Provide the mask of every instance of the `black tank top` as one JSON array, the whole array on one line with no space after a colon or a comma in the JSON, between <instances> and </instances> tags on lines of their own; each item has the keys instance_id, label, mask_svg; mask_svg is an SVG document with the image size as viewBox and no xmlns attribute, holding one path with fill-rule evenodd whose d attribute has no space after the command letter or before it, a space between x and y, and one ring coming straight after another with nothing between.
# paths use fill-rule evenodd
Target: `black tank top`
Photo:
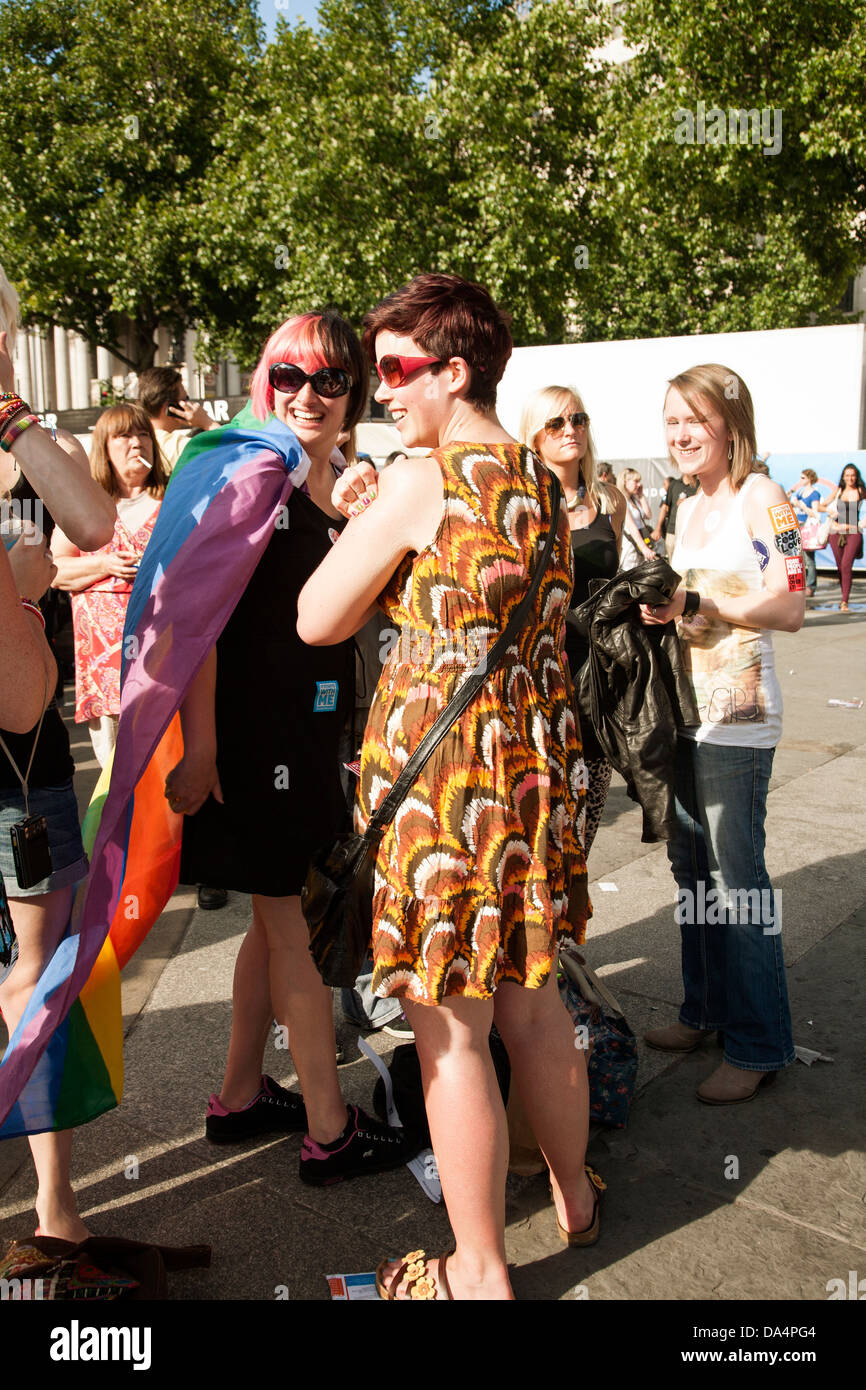
<instances>
[{"instance_id":1,"label":"black tank top","mask_svg":"<svg viewBox=\"0 0 866 1390\"><path fill-rule=\"evenodd\" d=\"M575 578L570 607L576 608L588 598L590 580L607 580L613 577L617 571L619 560L616 538L610 516L599 514L588 527L571 530L571 541ZM570 624L566 626L566 650L572 677L576 676L588 657L588 645Z\"/></svg>"}]
</instances>

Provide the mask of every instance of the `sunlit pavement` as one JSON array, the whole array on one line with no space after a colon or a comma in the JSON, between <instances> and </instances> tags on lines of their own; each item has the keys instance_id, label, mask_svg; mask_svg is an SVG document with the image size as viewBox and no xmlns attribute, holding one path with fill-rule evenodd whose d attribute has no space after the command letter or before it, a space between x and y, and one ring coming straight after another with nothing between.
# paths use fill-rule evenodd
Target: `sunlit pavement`
<instances>
[{"instance_id":1,"label":"sunlit pavement","mask_svg":"<svg viewBox=\"0 0 866 1390\"><path fill-rule=\"evenodd\" d=\"M858 579L848 616L838 612L838 589L824 578L800 633L775 636L777 663L785 701L785 735L776 755L767 822L769 868L781 906L795 1042L833 1060L797 1063L748 1105L720 1108L699 1105L693 1091L721 1057L713 1045L679 1059L641 1047L638 1086L627 1130L593 1132L589 1157L607 1183L599 1245L569 1251L558 1241L545 1177L509 1178L507 1242L517 1296L532 1299L827 1299L827 1282L863 1265L864 1159L855 1149L862 1134L864 1025L860 998L866 918L866 707L830 706L829 699L866 700L866 579ZM83 1214L95 1232L175 1244L210 1242L212 1269L171 1276L173 1298L327 1299L326 1274L371 1270L382 1256L423 1246L431 1253L451 1247L445 1211L429 1202L408 1170L318 1191L298 1182L299 1136L253 1141L232 1149L214 1148L203 1139L207 1095L219 1086L229 1033L232 968L249 912L248 899L234 893L224 911L200 912L190 889L178 894L124 977L127 1087L121 1108L82 1129L76 1140L73 1174ZM680 1001L679 936L673 917L674 891L664 847L640 842L640 815L616 778L590 863L594 909L586 956L618 996L636 1035L675 1019ZM32 1232L33 1175L23 1140L0 1145L0 1242ZM340 1068L347 1098L369 1106L375 1074L368 1060ZM85 804L97 772L83 730L74 731L80 797ZM289 1053L274 1049L265 1067L284 1084L294 1083ZM358 1032L340 1021L340 1035L351 1057ZM382 1034L369 1037L376 1050L389 1055L395 1040Z\"/></svg>"}]
</instances>

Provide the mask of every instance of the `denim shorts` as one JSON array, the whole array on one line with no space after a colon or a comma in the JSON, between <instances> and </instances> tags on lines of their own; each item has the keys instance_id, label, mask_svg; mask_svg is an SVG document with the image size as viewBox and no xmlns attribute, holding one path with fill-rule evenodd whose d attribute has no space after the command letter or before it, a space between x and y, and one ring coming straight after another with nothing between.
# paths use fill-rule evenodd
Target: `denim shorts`
<instances>
[{"instance_id":1,"label":"denim shorts","mask_svg":"<svg viewBox=\"0 0 866 1390\"><path fill-rule=\"evenodd\" d=\"M82 841L77 801L71 779L58 786L31 788L29 792L29 811L31 816L41 815L46 817L52 865L51 874L28 889L19 888L16 874L9 827L25 817L24 798L22 792L0 791L0 868L9 898L26 898L75 885L87 876L89 865Z\"/></svg>"}]
</instances>

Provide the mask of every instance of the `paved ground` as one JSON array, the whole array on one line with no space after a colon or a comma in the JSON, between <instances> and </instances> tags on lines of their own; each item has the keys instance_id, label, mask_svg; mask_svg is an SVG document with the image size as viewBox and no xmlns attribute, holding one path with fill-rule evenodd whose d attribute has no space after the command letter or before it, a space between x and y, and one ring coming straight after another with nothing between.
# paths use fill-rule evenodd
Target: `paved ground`
<instances>
[{"instance_id":1,"label":"paved ground","mask_svg":"<svg viewBox=\"0 0 866 1390\"><path fill-rule=\"evenodd\" d=\"M865 1167L862 1151L864 1020L857 989L863 977L866 883L864 792L866 772L866 711L828 707L829 698L866 698L866 581L859 580L858 609L846 618L829 605L838 593L824 581L801 633L776 637L777 662L785 699L785 736L777 753L768 814L768 860L776 891L781 894L795 1042L829 1055L833 1062L797 1063L751 1105L720 1110L699 1105L693 1092L719 1056L712 1047L676 1061L641 1046L638 1091L627 1131L594 1133L589 1155L608 1183L601 1242L590 1251L567 1251L558 1243L544 1178L508 1179L508 1246L518 1298L605 1299L827 1299L827 1282L866 1266ZM319 1192L302 1187L297 1176L299 1137L251 1143L228 1152L205 1143L202 1125L207 1094L218 1087L229 1031L232 966L248 916L248 900L234 894L226 911L201 913L189 893L179 893L124 978L127 1085L122 1107L80 1131L73 1169L83 1213L95 1231L171 1243L210 1241L214 1249L212 1270L172 1276L175 1298L269 1300L282 1285L292 1299L326 1300L329 1272L370 1270L382 1255L424 1245L432 1252L449 1246L448 1216L426 1199L408 1170ZM673 887L663 846L641 845L639 814L620 783L613 787L591 861L595 910L586 955L618 993L636 1034L675 1018L680 999L678 934L673 921ZM33 1176L23 1140L0 1145L0 1242L32 1231ZM360 1060L341 1069L347 1098L369 1104L374 1076L369 1062ZM81 796L85 800L94 775L86 744L77 739ZM268 1068L284 1084L294 1080L287 1053L274 1051ZM379 1052L390 1052L394 1041L380 1034L370 1039ZM350 1049L357 1033L339 1025ZM139 1176L127 1177L134 1156Z\"/></svg>"}]
</instances>

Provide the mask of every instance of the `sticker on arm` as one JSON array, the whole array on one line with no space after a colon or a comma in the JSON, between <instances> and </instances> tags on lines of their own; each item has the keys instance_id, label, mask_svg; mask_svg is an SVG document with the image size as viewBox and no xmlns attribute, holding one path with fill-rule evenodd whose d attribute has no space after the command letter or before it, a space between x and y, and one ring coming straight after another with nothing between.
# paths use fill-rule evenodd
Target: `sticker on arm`
<instances>
[{"instance_id":1,"label":"sticker on arm","mask_svg":"<svg viewBox=\"0 0 866 1390\"><path fill-rule=\"evenodd\" d=\"M783 556L794 556L802 554L802 537L799 528L795 527L774 535L773 539L776 550Z\"/></svg>"},{"instance_id":2,"label":"sticker on arm","mask_svg":"<svg viewBox=\"0 0 866 1390\"><path fill-rule=\"evenodd\" d=\"M752 539L752 545L756 555L761 573L767 568L770 556L768 547L765 543L756 539Z\"/></svg>"},{"instance_id":3,"label":"sticker on arm","mask_svg":"<svg viewBox=\"0 0 866 1390\"><path fill-rule=\"evenodd\" d=\"M790 503L787 502L770 507L768 511L774 533L778 535L797 527L796 517Z\"/></svg>"},{"instance_id":4,"label":"sticker on arm","mask_svg":"<svg viewBox=\"0 0 866 1390\"><path fill-rule=\"evenodd\" d=\"M804 561L799 555L795 557L786 557L785 564L789 591L796 592L805 590L805 582Z\"/></svg>"}]
</instances>

